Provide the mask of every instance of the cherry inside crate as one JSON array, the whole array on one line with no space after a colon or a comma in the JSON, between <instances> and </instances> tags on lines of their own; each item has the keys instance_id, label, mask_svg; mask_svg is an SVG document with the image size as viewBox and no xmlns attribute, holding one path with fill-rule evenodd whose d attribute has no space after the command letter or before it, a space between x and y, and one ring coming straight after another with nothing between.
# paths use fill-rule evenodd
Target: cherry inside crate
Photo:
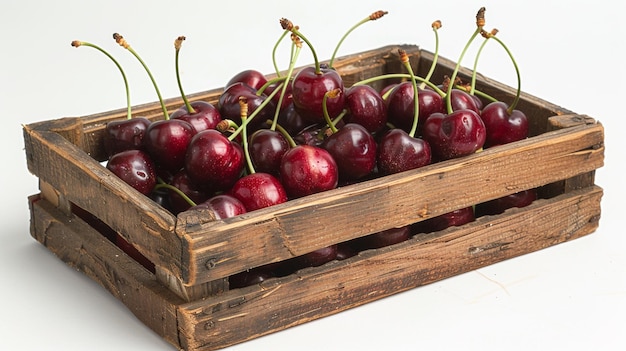
<instances>
[{"instance_id":1,"label":"cherry inside crate","mask_svg":"<svg viewBox=\"0 0 626 351\"><path fill-rule=\"evenodd\" d=\"M377 299L593 233L599 224L602 189L594 184L594 172L604 164L603 126L592 118L575 113L523 92L518 107L529 117L530 137L524 140L487 149L476 154L338 188L224 220L213 221L202 211L185 211L176 216L122 182L101 164L106 158L102 142L106 122L125 118L126 109L81 117L56 119L23 126L28 169L39 178L40 193L29 197L32 236L60 258L102 285L124 304L144 323L177 348L187 350L215 350L345 310ZM395 227L403 226L527 189L538 189L539 198L527 207L510 209L501 214L480 217L471 223L413 237L399 244L363 251L345 260L337 260L243 288L229 289L228 276L259 266L282 261L334 244ZM348 86L357 81L382 74L405 72L397 53L399 47L406 51L416 74L424 77L432 64L433 54L411 45L385 47L340 58L333 64ZM511 102L516 94L513 88L479 75L476 88L502 101ZM133 107L133 114L161 120L158 102ZM440 81L454 70L456 63L439 57L433 81ZM193 100L217 101L221 88L188 96ZM137 250L148 260L139 262L123 251L120 242ZM172 110L183 105L180 99L167 99L166 104ZM471 72L462 68L459 76L467 82ZM377 90L393 81L374 82Z\"/></svg>"}]
</instances>

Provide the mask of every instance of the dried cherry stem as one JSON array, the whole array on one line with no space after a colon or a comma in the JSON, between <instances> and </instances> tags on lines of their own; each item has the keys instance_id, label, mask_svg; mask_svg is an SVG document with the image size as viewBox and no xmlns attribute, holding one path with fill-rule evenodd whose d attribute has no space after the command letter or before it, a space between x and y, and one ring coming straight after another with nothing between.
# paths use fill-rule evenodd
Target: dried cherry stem
<instances>
[{"instance_id":1,"label":"dried cherry stem","mask_svg":"<svg viewBox=\"0 0 626 351\"><path fill-rule=\"evenodd\" d=\"M123 36L117 33L113 33L113 38L119 45L126 49L133 54L142 65L146 71L156 91L165 119L169 121L169 114L166 107L163 99L153 76L149 69L145 63L137 53L123 37Z\"/></svg>"},{"instance_id":2,"label":"dried cherry stem","mask_svg":"<svg viewBox=\"0 0 626 351\"><path fill-rule=\"evenodd\" d=\"M440 20L435 20L431 26L435 35L435 49L432 63L428 73L424 79L426 81L430 81L430 79L434 73L438 61L439 53L439 42L438 29L441 29L442 24ZM420 83L420 89L424 89L426 85L425 81Z\"/></svg>"},{"instance_id":3,"label":"dried cherry stem","mask_svg":"<svg viewBox=\"0 0 626 351\"><path fill-rule=\"evenodd\" d=\"M158 177L157 179L157 183L155 186L155 190L158 189L163 189L163 188L174 191L177 194L185 200L192 207L198 205L182 191L176 187L172 185L165 182L162 178Z\"/></svg>"},{"instance_id":4,"label":"dried cherry stem","mask_svg":"<svg viewBox=\"0 0 626 351\"><path fill-rule=\"evenodd\" d=\"M248 102L246 97L242 96L239 97L240 113L240 117L242 121L242 145L244 152L245 157L248 168L249 174L253 174L256 172L251 159L249 150L248 145L247 125L246 121L248 117Z\"/></svg>"},{"instance_id":5,"label":"dried cherry stem","mask_svg":"<svg viewBox=\"0 0 626 351\"><path fill-rule=\"evenodd\" d=\"M331 90L326 92L323 97L322 104L323 115L326 122L328 126L332 133L336 133L338 131L328 112L327 103L327 99L330 98L338 98L341 93L341 89L337 88Z\"/></svg>"},{"instance_id":6,"label":"dried cherry stem","mask_svg":"<svg viewBox=\"0 0 626 351\"><path fill-rule=\"evenodd\" d=\"M127 78L124 71L121 66L115 58L106 51L98 46L94 44L87 42L75 40L71 42L72 46L77 48L81 46L87 46L95 49L106 55L110 59L112 60L119 70L123 78L126 93L127 111L127 119L131 119L132 115L130 97L129 86Z\"/></svg>"},{"instance_id":7,"label":"dried cherry stem","mask_svg":"<svg viewBox=\"0 0 626 351\"><path fill-rule=\"evenodd\" d=\"M414 117L411 129L408 134L410 137L414 137L417 130L418 121L419 117L419 110L418 89L415 76L412 68L407 54L404 50L400 49L399 52L401 61L409 73L410 76L414 94Z\"/></svg>"},{"instance_id":8,"label":"dried cherry stem","mask_svg":"<svg viewBox=\"0 0 626 351\"><path fill-rule=\"evenodd\" d=\"M294 26L292 22L285 18L281 18L280 23L283 29L289 31L293 34L300 38L301 40L305 42L310 49L314 59L315 69L315 74L321 74L321 68L319 60L315 50L313 46L310 42L299 30L299 26Z\"/></svg>"},{"instance_id":9,"label":"dried cherry stem","mask_svg":"<svg viewBox=\"0 0 626 351\"><path fill-rule=\"evenodd\" d=\"M376 20L389 13L386 11L379 11L374 12L367 17L362 19L351 27L341 38L337 44L332 55L328 65L332 70L333 64L340 46L341 46L350 33L360 26L368 22Z\"/></svg>"},{"instance_id":10,"label":"dried cherry stem","mask_svg":"<svg viewBox=\"0 0 626 351\"><path fill-rule=\"evenodd\" d=\"M179 65L179 54L182 43L187 38L184 36L180 36L174 41L175 53L175 69L177 82L181 96L183 100L189 114L197 113L191 105L186 96L183 90L180 78Z\"/></svg>"},{"instance_id":11,"label":"dried cherry stem","mask_svg":"<svg viewBox=\"0 0 626 351\"><path fill-rule=\"evenodd\" d=\"M457 62L455 68L451 77L450 78L450 82L451 82L448 86L446 94L446 108L448 113L452 113L452 109L450 95L453 88L455 84L454 83L458 74L461 64L463 58L469 47L478 34L480 34L485 24L485 19L484 15L485 11L485 7L481 7L478 12L476 16L476 23L477 27L463 49Z\"/></svg>"}]
</instances>

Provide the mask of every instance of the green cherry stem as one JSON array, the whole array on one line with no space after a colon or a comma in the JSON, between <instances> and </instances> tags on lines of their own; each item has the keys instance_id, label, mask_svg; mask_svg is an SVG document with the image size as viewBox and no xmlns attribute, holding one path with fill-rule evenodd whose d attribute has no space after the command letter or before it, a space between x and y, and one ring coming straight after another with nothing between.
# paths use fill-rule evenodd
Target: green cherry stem
<instances>
[{"instance_id":1,"label":"green cherry stem","mask_svg":"<svg viewBox=\"0 0 626 351\"><path fill-rule=\"evenodd\" d=\"M451 99L450 98L451 92L455 84L454 83L458 74L461 64L463 58L469 47L475 38L482 30L485 23L485 19L484 15L485 11L485 7L481 7L478 12L476 16L476 23L477 27L463 49L457 62L449 83L448 88L446 94L446 108L448 113L452 113Z\"/></svg>"},{"instance_id":2,"label":"green cherry stem","mask_svg":"<svg viewBox=\"0 0 626 351\"><path fill-rule=\"evenodd\" d=\"M326 122L332 133L336 133L338 131L328 112L327 103L327 99L330 98L337 98L341 93L341 89L337 88L326 92L323 97L322 104L323 115Z\"/></svg>"},{"instance_id":3,"label":"green cherry stem","mask_svg":"<svg viewBox=\"0 0 626 351\"><path fill-rule=\"evenodd\" d=\"M432 76L433 75L437 65L439 54L439 42L438 29L441 29L442 24L440 20L435 20L431 26L433 30L435 37L435 49L432 63L428 73L425 78L425 81L429 81ZM426 82L421 82L420 89L424 89L426 85Z\"/></svg>"},{"instance_id":4,"label":"green cherry stem","mask_svg":"<svg viewBox=\"0 0 626 351\"><path fill-rule=\"evenodd\" d=\"M424 78L417 76L413 76L413 78L410 74L402 73L392 73L390 74L386 74L380 75L362 80L354 83L353 86L363 85L372 83L376 81L390 79L410 79L414 78L418 81L423 83L437 92L440 96L444 97L446 93L442 90L436 85L429 81Z\"/></svg>"},{"instance_id":5,"label":"green cherry stem","mask_svg":"<svg viewBox=\"0 0 626 351\"><path fill-rule=\"evenodd\" d=\"M341 46L350 33L360 26L368 22L376 20L389 13L386 11L377 11L362 19L351 27L340 39L336 46L329 62L329 68L333 68L333 64L340 46Z\"/></svg>"},{"instance_id":6,"label":"green cherry stem","mask_svg":"<svg viewBox=\"0 0 626 351\"><path fill-rule=\"evenodd\" d=\"M155 190L158 189L163 189L163 188L174 191L177 194L185 200L192 207L197 205L193 200L186 195L186 194L176 187L170 184L167 184L164 180L159 177L158 179L157 177L157 183L155 186Z\"/></svg>"},{"instance_id":7,"label":"green cherry stem","mask_svg":"<svg viewBox=\"0 0 626 351\"><path fill-rule=\"evenodd\" d=\"M248 115L246 119L242 121L241 125L237 127L233 132L228 138L229 140L233 140L241 133L243 129L245 129L247 125L261 110L267 106L276 94L279 93L279 89L275 89L271 94L267 96L267 97L252 113ZM233 121L231 125L236 125ZM223 121L219 123L221 124L223 122Z\"/></svg>"},{"instance_id":8,"label":"green cherry stem","mask_svg":"<svg viewBox=\"0 0 626 351\"><path fill-rule=\"evenodd\" d=\"M293 39L292 52L291 58L288 70L285 79L285 81L282 85L280 94L272 124L269 128L274 131L276 129L280 112L280 107L281 107L287 90L287 86L291 79L296 62L302 47L302 44L299 37L295 36Z\"/></svg>"},{"instance_id":9,"label":"green cherry stem","mask_svg":"<svg viewBox=\"0 0 626 351\"><path fill-rule=\"evenodd\" d=\"M183 100L189 114L197 113L196 112L188 100L183 90L180 77L179 66L179 54L182 43L187 38L184 36L180 36L174 41L175 53L175 69L177 82L181 96Z\"/></svg>"},{"instance_id":10,"label":"green cherry stem","mask_svg":"<svg viewBox=\"0 0 626 351\"><path fill-rule=\"evenodd\" d=\"M275 44L272 51L272 62L277 76L280 77L280 71L277 64L276 55L279 45L285 37L290 31L286 29L285 29Z\"/></svg>"},{"instance_id":11,"label":"green cherry stem","mask_svg":"<svg viewBox=\"0 0 626 351\"><path fill-rule=\"evenodd\" d=\"M248 117L248 105L247 98L243 96L239 97L240 113L240 117L242 121L242 145L244 152L245 157L248 168L249 174L255 174L255 169L251 159L249 150L248 145L247 125L246 121Z\"/></svg>"},{"instance_id":12,"label":"green cherry stem","mask_svg":"<svg viewBox=\"0 0 626 351\"><path fill-rule=\"evenodd\" d=\"M169 114L155 80L152 74L145 63L137 53L123 37L123 36L117 33L113 33L113 38L119 45L126 49L134 55L142 65L146 71L149 76L152 83L155 89L160 102L163 113L166 120L169 120Z\"/></svg>"},{"instance_id":13,"label":"green cherry stem","mask_svg":"<svg viewBox=\"0 0 626 351\"><path fill-rule=\"evenodd\" d=\"M315 50L313 46L308 39L304 36L302 34L299 30L299 26L294 26L292 22L285 18L281 18L280 23L283 29L290 31L294 35L298 37L307 44L310 49L314 59L315 69L315 74L321 74L321 68L319 60ZM298 39L292 38L293 41Z\"/></svg>"},{"instance_id":14,"label":"green cherry stem","mask_svg":"<svg viewBox=\"0 0 626 351\"><path fill-rule=\"evenodd\" d=\"M110 59L112 60L119 70L123 78L126 93L127 111L127 120L132 118L130 97L129 86L127 78L124 71L121 66L115 58L103 49L96 45L91 43L82 41L75 40L71 42L72 46L77 48L80 46L85 46L93 48L99 51L104 54Z\"/></svg>"},{"instance_id":15,"label":"green cherry stem","mask_svg":"<svg viewBox=\"0 0 626 351\"><path fill-rule=\"evenodd\" d=\"M494 35L489 36L500 44L508 54L514 66L516 72L517 80L517 90L515 98L507 110L510 115L516 107L519 102L521 93L521 76L519 68L512 54L506 45L498 38Z\"/></svg>"},{"instance_id":16,"label":"green cherry stem","mask_svg":"<svg viewBox=\"0 0 626 351\"><path fill-rule=\"evenodd\" d=\"M400 49L399 52L401 61L409 73L411 77L411 82L413 87L414 95L414 117L411 130L408 133L410 137L414 137L417 130L419 115L419 110L418 89L415 76L412 68L407 54L404 50Z\"/></svg>"}]
</instances>

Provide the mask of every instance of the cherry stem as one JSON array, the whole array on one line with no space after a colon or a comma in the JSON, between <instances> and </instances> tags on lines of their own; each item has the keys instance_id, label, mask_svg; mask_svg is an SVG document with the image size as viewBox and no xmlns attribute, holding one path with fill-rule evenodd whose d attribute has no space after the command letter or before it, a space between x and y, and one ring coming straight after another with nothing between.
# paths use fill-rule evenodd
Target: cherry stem
<instances>
[{"instance_id":1,"label":"cherry stem","mask_svg":"<svg viewBox=\"0 0 626 351\"><path fill-rule=\"evenodd\" d=\"M432 23L432 28L435 35L435 48L433 60L430 68L425 78L425 81L429 81L432 76L433 75L437 65L439 54L439 42L438 30L442 25L440 20L436 20L436 21ZM420 89L424 89L426 85L426 82L421 82Z\"/></svg>"},{"instance_id":2,"label":"cherry stem","mask_svg":"<svg viewBox=\"0 0 626 351\"><path fill-rule=\"evenodd\" d=\"M276 130L281 133L288 143L291 148L292 148L298 145L286 129L279 124L276 124ZM273 121L268 119L266 122L267 125L272 125Z\"/></svg>"},{"instance_id":3,"label":"cherry stem","mask_svg":"<svg viewBox=\"0 0 626 351\"><path fill-rule=\"evenodd\" d=\"M394 79L400 78L403 79L411 79L413 78L423 83L431 88L441 96L443 97L447 94L436 85L429 81L424 78L417 76L411 76L410 74L400 73L393 73L391 74L386 74L373 77L362 80L353 84L353 86L363 85L372 83L379 80Z\"/></svg>"},{"instance_id":4,"label":"cherry stem","mask_svg":"<svg viewBox=\"0 0 626 351\"><path fill-rule=\"evenodd\" d=\"M302 47L302 44L299 37L295 36L293 39L292 52L290 63L285 80L284 84L282 84L281 91L272 124L270 128L273 132L276 128L280 112L280 107L281 107L287 90L287 86L293 74L296 62Z\"/></svg>"},{"instance_id":5,"label":"cherry stem","mask_svg":"<svg viewBox=\"0 0 626 351\"><path fill-rule=\"evenodd\" d=\"M481 32L485 22L484 16L485 8L481 7L476 16L476 21L477 27L463 49L457 62L454 70L452 76L451 76L446 95L446 107L448 113L453 113L452 108L450 95L460 68L462 60L469 47L477 35Z\"/></svg>"},{"instance_id":6,"label":"cherry stem","mask_svg":"<svg viewBox=\"0 0 626 351\"><path fill-rule=\"evenodd\" d=\"M494 102L498 101L497 99L490 95L479 90L474 89L474 95L478 96L487 100ZM467 86L457 85L454 87L458 89L467 91L469 93Z\"/></svg>"},{"instance_id":7,"label":"cherry stem","mask_svg":"<svg viewBox=\"0 0 626 351\"><path fill-rule=\"evenodd\" d=\"M332 133L336 133L338 130L332 120L328 112L327 103L327 99L330 98L337 98L341 93L341 89L337 88L326 92L323 97L322 103L322 107L324 118Z\"/></svg>"},{"instance_id":8,"label":"cherry stem","mask_svg":"<svg viewBox=\"0 0 626 351\"><path fill-rule=\"evenodd\" d=\"M512 54L506 45L498 38L494 35L490 36L503 47L509 56L514 66L516 72L517 80L517 90L515 98L507 110L510 115L516 107L519 102L521 93L521 76L519 68Z\"/></svg>"},{"instance_id":9,"label":"cherry stem","mask_svg":"<svg viewBox=\"0 0 626 351\"><path fill-rule=\"evenodd\" d=\"M244 120L242 120L242 124L236 128L232 134L227 138L232 141L236 137L242 132L242 129L245 129L248 123L266 106L270 103L272 99L279 91L279 89L275 89L271 94L267 96L259 106Z\"/></svg>"},{"instance_id":10,"label":"cherry stem","mask_svg":"<svg viewBox=\"0 0 626 351\"><path fill-rule=\"evenodd\" d=\"M280 71L277 64L276 55L277 50L279 45L285 37L291 31L287 30L284 30L280 37L275 44L272 51L272 61L277 76L280 77ZM292 49L293 51L293 46Z\"/></svg>"},{"instance_id":11,"label":"cherry stem","mask_svg":"<svg viewBox=\"0 0 626 351\"><path fill-rule=\"evenodd\" d=\"M386 11L376 11L365 18L361 20L355 24L343 35L339 41L336 46L329 62L329 68L333 68L333 64L337 53L339 48L350 33L360 26L368 22L376 20L389 13Z\"/></svg>"},{"instance_id":12,"label":"cherry stem","mask_svg":"<svg viewBox=\"0 0 626 351\"><path fill-rule=\"evenodd\" d=\"M246 121L248 117L248 102L246 97L240 95L239 99L240 111L240 117L242 121L242 145L244 152L245 157L249 172L249 174L255 174L255 169L252 162L249 151L248 146L247 125Z\"/></svg>"},{"instance_id":13,"label":"cherry stem","mask_svg":"<svg viewBox=\"0 0 626 351\"><path fill-rule=\"evenodd\" d=\"M180 77L179 66L179 54L182 43L187 38L184 36L180 36L174 41L175 51L175 69L178 87L185 105L189 114L197 113L196 112L188 100L183 90Z\"/></svg>"},{"instance_id":14,"label":"cherry stem","mask_svg":"<svg viewBox=\"0 0 626 351\"><path fill-rule=\"evenodd\" d=\"M320 63L315 50L313 46L308 39L304 36L302 34L299 30L299 26L294 26L292 22L285 18L281 18L280 23L283 29L288 30L294 35L298 37L307 44L310 49L314 59L315 69L315 74L321 74L321 68ZM298 39L292 38L293 41L296 41Z\"/></svg>"},{"instance_id":15,"label":"cherry stem","mask_svg":"<svg viewBox=\"0 0 626 351\"><path fill-rule=\"evenodd\" d=\"M152 74L145 63L132 47L128 43L123 37L123 36L117 33L113 33L113 37L118 44L133 54L143 66L149 76L152 83L155 89L160 102L163 113L166 120L169 120L169 114L155 80Z\"/></svg>"},{"instance_id":16,"label":"cherry stem","mask_svg":"<svg viewBox=\"0 0 626 351\"><path fill-rule=\"evenodd\" d=\"M106 55L110 59L112 60L119 70L123 78L124 83L125 87L127 104L127 119L131 119L132 117L130 97L129 86L127 78L121 66L115 58L103 49L96 45L88 42L80 41L76 40L71 43L72 46L77 48L80 46L87 46L95 49Z\"/></svg>"},{"instance_id":17,"label":"cherry stem","mask_svg":"<svg viewBox=\"0 0 626 351\"><path fill-rule=\"evenodd\" d=\"M198 205L182 191L176 187L172 185L165 182L159 177L158 180L157 185L156 183L155 189L164 189L162 188L168 189L173 191L180 196L192 207Z\"/></svg>"},{"instance_id":18,"label":"cherry stem","mask_svg":"<svg viewBox=\"0 0 626 351\"><path fill-rule=\"evenodd\" d=\"M414 137L416 132L418 123L419 115L419 110L418 89L415 76L412 68L407 54L404 50L400 49L399 52L401 61L410 74L414 93L414 117L411 130L408 133L410 137Z\"/></svg>"}]
</instances>

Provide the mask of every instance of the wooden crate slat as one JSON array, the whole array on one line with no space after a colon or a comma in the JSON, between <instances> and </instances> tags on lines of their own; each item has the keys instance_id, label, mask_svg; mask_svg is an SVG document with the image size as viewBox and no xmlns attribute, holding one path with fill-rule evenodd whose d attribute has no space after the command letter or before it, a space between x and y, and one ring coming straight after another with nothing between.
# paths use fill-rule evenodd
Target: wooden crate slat
<instances>
[{"instance_id":1,"label":"wooden crate slat","mask_svg":"<svg viewBox=\"0 0 626 351\"><path fill-rule=\"evenodd\" d=\"M194 221L187 226L179 224L178 231L187 244L190 266L183 266L183 280L192 285L235 273L249 268L299 255L333 244L396 226L403 226L431 217L509 194L543 185L597 169L603 165L603 127L599 124L574 127L552 132L530 139L485 151L462 159L439 163L421 169L362 183L297 200L226 221L199 223ZM346 213L358 213L360 216L351 216ZM184 214L178 218L184 220Z\"/></svg>"},{"instance_id":2,"label":"wooden crate slat","mask_svg":"<svg viewBox=\"0 0 626 351\"><path fill-rule=\"evenodd\" d=\"M223 347L351 308L392 294L439 280L586 235L594 231L598 226L602 188L594 187L569 193L547 200L540 200L525 208L509 210L503 217L483 217L465 226L449 229L437 234L417 236L409 241L388 248L363 252L357 257L342 261L336 261L323 267L305 269L292 276L270 280L259 285L231 291L210 301L191 302L181 307L180 326L184 334L193 338L186 347L190 350L210 350Z\"/></svg>"},{"instance_id":3,"label":"wooden crate slat","mask_svg":"<svg viewBox=\"0 0 626 351\"><path fill-rule=\"evenodd\" d=\"M155 331L168 342L176 345L178 341L177 308L183 301L162 285L156 281L154 275L125 254L100 234L79 218L69 218L45 200L33 195L28 201L31 212L31 232L34 238L68 265L77 269L105 288L116 298L126 305L134 315L147 326Z\"/></svg>"},{"instance_id":4,"label":"wooden crate slat","mask_svg":"<svg viewBox=\"0 0 626 351\"><path fill-rule=\"evenodd\" d=\"M136 246L138 250L152 261L173 272L179 272L181 243L173 233L176 219L172 214L138 192L118 178L88 155L81 151L73 144L55 132L33 130L26 126L24 131L26 143L27 163L30 171L63 194L67 200L88 211L109 225Z\"/></svg>"}]
</instances>

